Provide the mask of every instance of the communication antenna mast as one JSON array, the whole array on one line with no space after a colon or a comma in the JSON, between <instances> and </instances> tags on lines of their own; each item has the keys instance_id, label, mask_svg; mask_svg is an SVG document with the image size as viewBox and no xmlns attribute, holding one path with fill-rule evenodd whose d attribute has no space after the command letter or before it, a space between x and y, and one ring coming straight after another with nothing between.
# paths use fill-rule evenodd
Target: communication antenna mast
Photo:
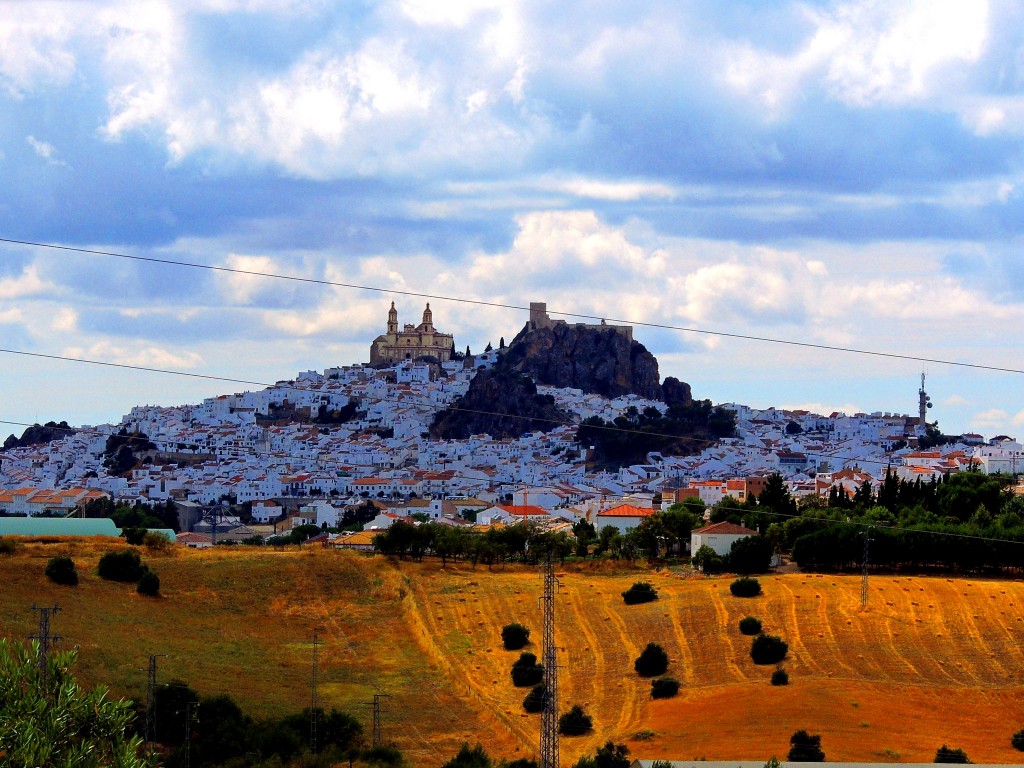
<instances>
[{"instance_id":1,"label":"communication antenna mast","mask_svg":"<svg viewBox=\"0 0 1024 768\"><path fill-rule=\"evenodd\" d=\"M59 635L50 635L50 622L51 616L61 611L59 606L55 604L51 607L39 607L33 604L31 609L39 613L39 626L38 635L30 635L29 639L39 641L38 664L41 676L44 680L47 673L47 664L52 644L62 639Z\"/></svg>"},{"instance_id":2,"label":"communication antenna mast","mask_svg":"<svg viewBox=\"0 0 1024 768\"><path fill-rule=\"evenodd\" d=\"M921 385L919 391L919 426L921 434L925 434L927 423L927 410L932 407L931 399L927 394L925 390L925 380L926 376L924 372L921 373Z\"/></svg>"},{"instance_id":3,"label":"communication antenna mast","mask_svg":"<svg viewBox=\"0 0 1024 768\"><path fill-rule=\"evenodd\" d=\"M555 642L555 629L554 596L557 582L555 578L552 553L549 549L544 571L543 616L543 641L542 658L544 673L545 695L541 721L540 750L540 768L559 768L558 701L557 666L557 656Z\"/></svg>"}]
</instances>

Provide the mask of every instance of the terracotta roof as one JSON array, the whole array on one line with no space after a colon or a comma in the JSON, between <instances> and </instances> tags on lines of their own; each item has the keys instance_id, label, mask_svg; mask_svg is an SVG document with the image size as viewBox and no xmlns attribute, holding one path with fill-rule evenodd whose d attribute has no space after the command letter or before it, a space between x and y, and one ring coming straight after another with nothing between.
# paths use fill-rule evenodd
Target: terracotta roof
<instances>
[{"instance_id":1,"label":"terracotta roof","mask_svg":"<svg viewBox=\"0 0 1024 768\"><path fill-rule=\"evenodd\" d=\"M698 529L694 530L690 533L697 534L742 535L756 535L757 531L729 522L720 522Z\"/></svg>"},{"instance_id":2,"label":"terracotta roof","mask_svg":"<svg viewBox=\"0 0 1024 768\"><path fill-rule=\"evenodd\" d=\"M501 505L500 508L511 515L524 517L531 516L544 516L546 517L550 515L548 511L540 507L532 505Z\"/></svg>"},{"instance_id":3,"label":"terracotta roof","mask_svg":"<svg viewBox=\"0 0 1024 768\"><path fill-rule=\"evenodd\" d=\"M609 517L643 517L650 516L655 511L651 508L642 508L627 504L623 504L612 508L598 512L598 516Z\"/></svg>"}]
</instances>

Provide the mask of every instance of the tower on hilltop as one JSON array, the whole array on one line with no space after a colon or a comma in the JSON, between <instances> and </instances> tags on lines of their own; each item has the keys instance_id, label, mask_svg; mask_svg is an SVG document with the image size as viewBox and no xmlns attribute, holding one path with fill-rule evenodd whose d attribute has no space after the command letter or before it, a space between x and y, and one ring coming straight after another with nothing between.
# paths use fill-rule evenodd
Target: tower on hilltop
<instances>
[{"instance_id":1,"label":"tower on hilltop","mask_svg":"<svg viewBox=\"0 0 1024 768\"><path fill-rule=\"evenodd\" d=\"M386 333L379 336L371 343L370 358L370 365L385 364L428 357L444 363L450 359L454 341L453 335L437 331L434 326L432 312L428 302L423 312L421 323L416 326L409 324L400 329L398 321L398 313L393 301L388 314Z\"/></svg>"}]
</instances>

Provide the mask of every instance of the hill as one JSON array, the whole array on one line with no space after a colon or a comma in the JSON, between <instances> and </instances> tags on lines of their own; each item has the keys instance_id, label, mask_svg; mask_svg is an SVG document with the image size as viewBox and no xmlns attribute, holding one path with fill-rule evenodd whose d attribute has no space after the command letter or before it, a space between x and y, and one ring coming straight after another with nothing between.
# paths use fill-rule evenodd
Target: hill
<instances>
[{"instance_id":1,"label":"hill","mask_svg":"<svg viewBox=\"0 0 1024 768\"><path fill-rule=\"evenodd\" d=\"M790 734L801 727L818 734L830 761L930 761L941 743L963 748L975 762L1008 763L1020 759L1008 740L1024 723L1020 708L1024 667L1024 583L898 576L872 578L870 610L860 611L860 578L790 574L763 577L764 596L748 601L729 595L730 578L684 578L676 572L643 572L661 593L657 602L625 607L619 593L639 577L626 565L603 564L562 570L557 606L562 710L582 703L595 718L595 734L562 741L562 763L567 765L608 738L627 742L635 758L763 759L786 751ZM367 719L365 704L376 691L388 692L382 730L419 766L439 766L468 739L507 759L536 754L538 717L522 712L524 690L512 687L508 669L519 653L502 650L500 627L521 620L539 642L538 575L530 566L495 570L388 561L374 557L315 549L282 551L233 548L143 556L161 578L163 599L141 599L130 586L99 581L94 569L105 544L79 542L23 546L15 556L0 558L0 625L5 636L23 638L35 630L31 604L59 604L63 610L52 623L68 644L81 646L79 673L85 681L109 683L117 693L143 696L147 655L160 652L160 679L183 678L202 693L228 691L252 714L279 714L300 709L308 702L312 628L320 628L321 700ZM771 687L771 668L753 666L736 623L750 613L790 643L788 687ZM648 682L633 673L632 662L649 640L663 644L671 659L669 672L684 684L677 698L651 701ZM42 575L47 559L58 553L74 556L82 579L77 588L57 588Z\"/></svg>"}]
</instances>

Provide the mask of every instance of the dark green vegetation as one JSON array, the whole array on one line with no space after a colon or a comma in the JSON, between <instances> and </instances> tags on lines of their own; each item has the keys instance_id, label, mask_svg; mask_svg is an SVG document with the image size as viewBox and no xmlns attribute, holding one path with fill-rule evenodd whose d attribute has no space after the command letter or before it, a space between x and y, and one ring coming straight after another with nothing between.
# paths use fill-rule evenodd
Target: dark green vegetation
<instances>
[{"instance_id":1,"label":"dark green vegetation","mask_svg":"<svg viewBox=\"0 0 1024 768\"><path fill-rule=\"evenodd\" d=\"M798 730L792 734L790 741L791 746L787 756L788 761L799 762L824 762L826 758L821 748L821 735L811 735L805 730Z\"/></svg>"},{"instance_id":2,"label":"dark green vegetation","mask_svg":"<svg viewBox=\"0 0 1024 768\"><path fill-rule=\"evenodd\" d=\"M653 601L657 599L657 591L652 585L647 582L636 582L628 589L621 593L624 600L627 605L639 604Z\"/></svg>"},{"instance_id":3,"label":"dark green vegetation","mask_svg":"<svg viewBox=\"0 0 1024 768\"><path fill-rule=\"evenodd\" d=\"M107 497L88 502L83 508L83 516L87 518L111 518L117 527L123 529L123 535L128 536L127 529L169 529L175 532L179 532L178 509L172 501L150 507L139 504L132 506L116 503ZM136 542L129 539L129 543L142 543L140 539Z\"/></svg>"},{"instance_id":4,"label":"dark green vegetation","mask_svg":"<svg viewBox=\"0 0 1024 768\"><path fill-rule=\"evenodd\" d=\"M65 556L59 556L50 559L45 570L45 575L52 581L58 584L72 586L77 585L79 580L76 568L72 558Z\"/></svg>"},{"instance_id":5,"label":"dark green vegetation","mask_svg":"<svg viewBox=\"0 0 1024 768\"><path fill-rule=\"evenodd\" d=\"M782 661L788 652L788 644L777 636L763 634L756 636L752 642L750 654L754 663L759 665L776 664Z\"/></svg>"},{"instance_id":6,"label":"dark green vegetation","mask_svg":"<svg viewBox=\"0 0 1024 768\"><path fill-rule=\"evenodd\" d=\"M511 672L513 683L516 687L527 687L534 686L542 682L544 675L544 670L543 666L537 663L537 657L532 653L522 653L517 661L512 665Z\"/></svg>"},{"instance_id":7,"label":"dark green vegetation","mask_svg":"<svg viewBox=\"0 0 1024 768\"><path fill-rule=\"evenodd\" d=\"M531 713L537 713L543 711L546 695L546 688L542 683L534 686L526 696L523 701L523 707L526 712Z\"/></svg>"},{"instance_id":8,"label":"dark green vegetation","mask_svg":"<svg viewBox=\"0 0 1024 768\"><path fill-rule=\"evenodd\" d=\"M143 572L138 581L136 589L140 595L153 597L159 595L160 585L160 581L157 575L148 569Z\"/></svg>"},{"instance_id":9,"label":"dark green vegetation","mask_svg":"<svg viewBox=\"0 0 1024 768\"><path fill-rule=\"evenodd\" d=\"M670 677L657 678L651 681L651 697L655 699L670 698L676 695L680 687L679 681Z\"/></svg>"},{"instance_id":10,"label":"dark green vegetation","mask_svg":"<svg viewBox=\"0 0 1024 768\"><path fill-rule=\"evenodd\" d=\"M1024 751L1024 729L1021 729L1013 734L1011 738L1011 743L1014 748L1021 751Z\"/></svg>"},{"instance_id":11,"label":"dark green vegetation","mask_svg":"<svg viewBox=\"0 0 1024 768\"><path fill-rule=\"evenodd\" d=\"M888 472L876 496L866 483L852 498L834 491L826 502L803 508L798 517L773 524L768 532L783 547L791 550L793 558L803 570L846 571L862 569L864 532L870 528L871 542L870 568L880 570L956 572L987 575L1019 574L1024 566L1019 556L1020 543L1024 541L1024 499L1009 493L1010 477L961 471L940 482L903 481Z\"/></svg>"},{"instance_id":12,"label":"dark green vegetation","mask_svg":"<svg viewBox=\"0 0 1024 768\"><path fill-rule=\"evenodd\" d=\"M943 763L968 764L972 762L963 750L958 748L951 748L943 744L937 751L934 759L934 763Z\"/></svg>"},{"instance_id":13,"label":"dark green vegetation","mask_svg":"<svg viewBox=\"0 0 1024 768\"><path fill-rule=\"evenodd\" d=\"M686 455L696 453L721 438L732 436L735 428L735 420L732 412L713 407L710 400L671 404L664 415L652 406L640 411L634 407L628 408L623 415L608 423L598 417L590 417L581 423L577 432L577 443L583 446L594 446L596 463L603 466L621 466L645 461L648 452L658 452L668 455Z\"/></svg>"},{"instance_id":14,"label":"dark green vegetation","mask_svg":"<svg viewBox=\"0 0 1024 768\"><path fill-rule=\"evenodd\" d=\"M38 646L29 647L0 638L0 745L0 763L6 766L72 766L76 768L98 768L115 765L119 768L142 768L147 762L139 756L140 739L129 730L133 717L130 702L109 700L103 686L88 692L81 688L70 671L77 658L77 651L66 651L50 654L43 669L39 663Z\"/></svg>"},{"instance_id":15,"label":"dark green vegetation","mask_svg":"<svg viewBox=\"0 0 1024 768\"><path fill-rule=\"evenodd\" d=\"M773 672L771 678L771 684L774 686L781 686L788 685L789 680L789 676L785 669L780 667Z\"/></svg>"},{"instance_id":16,"label":"dark green vegetation","mask_svg":"<svg viewBox=\"0 0 1024 768\"><path fill-rule=\"evenodd\" d=\"M739 629L742 634L751 636L759 634L762 629L762 622L754 616L747 616L739 620Z\"/></svg>"},{"instance_id":17,"label":"dark green vegetation","mask_svg":"<svg viewBox=\"0 0 1024 768\"><path fill-rule=\"evenodd\" d=\"M757 579L749 577L741 577L730 583L730 591L733 596L740 597L754 597L760 595L762 590L760 583Z\"/></svg>"},{"instance_id":18,"label":"dark green vegetation","mask_svg":"<svg viewBox=\"0 0 1024 768\"><path fill-rule=\"evenodd\" d=\"M585 734L593 729L593 720L584 710L580 705L574 705L570 710L560 716L558 724L558 730L560 734L568 736L576 736Z\"/></svg>"},{"instance_id":19,"label":"dark green vegetation","mask_svg":"<svg viewBox=\"0 0 1024 768\"><path fill-rule=\"evenodd\" d=\"M108 552L99 559L98 572L99 576L106 580L124 582L137 582L144 572L139 554L133 550L125 550L118 552Z\"/></svg>"},{"instance_id":20,"label":"dark green vegetation","mask_svg":"<svg viewBox=\"0 0 1024 768\"><path fill-rule=\"evenodd\" d=\"M616 744L609 740L603 745L597 748L594 757L582 756L572 768L628 768L631 764L629 757L630 750L623 744Z\"/></svg>"},{"instance_id":21,"label":"dark green vegetation","mask_svg":"<svg viewBox=\"0 0 1024 768\"><path fill-rule=\"evenodd\" d=\"M501 633L503 645L506 650L518 650L524 647L529 641L530 630L525 626L519 623L511 623L503 627Z\"/></svg>"},{"instance_id":22,"label":"dark green vegetation","mask_svg":"<svg viewBox=\"0 0 1024 768\"><path fill-rule=\"evenodd\" d=\"M662 647L658 644L650 642L641 653L639 657L634 661L634 670L643 677L651 677L663 674L667 670L669 662L669 657Z\"/></svg>"}]
</instances>

